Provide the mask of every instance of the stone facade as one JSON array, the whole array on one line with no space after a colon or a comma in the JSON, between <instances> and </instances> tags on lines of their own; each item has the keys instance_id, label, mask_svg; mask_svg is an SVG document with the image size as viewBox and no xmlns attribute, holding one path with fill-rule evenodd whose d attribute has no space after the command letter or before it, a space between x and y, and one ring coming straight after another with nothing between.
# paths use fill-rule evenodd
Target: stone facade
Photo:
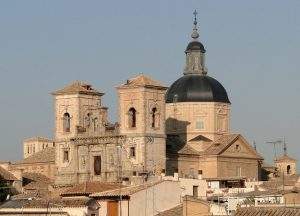
<instances>
[{"instance_id":1,"label":"stone facade","mask_svg":"<svg viewBox=\"0 0 300 216\"><path fill-rule=\"evenodd\" d=\"M139 75L126 83L118 87L119 101L119 124L112 125L107 119L107 108L102 106L100 97L104 94L96 91L89 85L80 82L74 83L60 90L53 93L55 104L55 123L56 165L58 168L58 174L56 180L56 184L70 184L88 181L119 181L124 178L128 180L132 177L141 173L160 173L165 167L165 129L164 125L165 113L165 109L164 96L166 88L159 84L155 81L143 75Z\"/></svg>"},{"instance_id":2,"label":"stone facade","mask_svg":"<svg viewBox=\"0 0 300 216\"><path fill-rule=\"evenodd\" d=\"M214 141L222 135L229 133L230 123L230 105L225 103L205 102L182 102L178 103L166 103L166 134L176 134L181 136L188 142L195 137L199 135L202 135Z\"/></svg>"},{"instance_id":3,"label":"stone facade","mask_svg":"<svg viewBox=\"0 0 300 216\"><path fill-rule=\"evenodd\" d=\"M23 142L23 158L26 158L36 153L41 151L46 148L50 147L54 147L55 145L54 141L43 137L33 137L31 138L25 139Z\"/></svg>"},{"instance_id":4,"label":"stone facade","mask_svg":"<svg viewBox=\"0 0 300 216\"><path fill-rule=\"evenodd\" d=\"M277 169L278 174L280 175L284 174L285 175L295 175L297 171L296 164L297 161L294 159L285 154L285 155L282 156L277 158L274 162Z\"/></svg>"}]
</instances>

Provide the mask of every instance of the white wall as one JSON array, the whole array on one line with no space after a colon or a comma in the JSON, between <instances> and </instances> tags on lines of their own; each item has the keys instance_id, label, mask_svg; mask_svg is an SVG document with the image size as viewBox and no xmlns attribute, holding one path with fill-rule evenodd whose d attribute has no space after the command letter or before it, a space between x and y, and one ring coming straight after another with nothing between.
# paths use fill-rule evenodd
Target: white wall
<instances>
[{"instance_id":1,"label":"white wall","mask_svg":"<svg viewBox=\"0 0 300 216\"><path fill-rule=\"evenodd\" d=\"M138 192L134 194L130 197L129 208L129 215L126 208L126 210L123 208L122 216L148 216L152 216L158 214L158 213L174 207L180 204L181 198L181 191L179 182L169 181L165 181L150 187L144 190Z\"/></svg>"}]
</instances>

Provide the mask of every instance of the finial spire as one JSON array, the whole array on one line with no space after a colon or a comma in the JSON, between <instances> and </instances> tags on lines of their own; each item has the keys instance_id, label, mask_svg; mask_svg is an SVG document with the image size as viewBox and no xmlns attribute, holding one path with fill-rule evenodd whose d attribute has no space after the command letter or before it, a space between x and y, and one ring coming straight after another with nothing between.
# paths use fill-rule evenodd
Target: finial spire
<instances>
[{"instance_id":1,"label":"finial spire","mask_svg":"<svg viewBox=\"0 0 300 216\"><path fill-rule=\"evenodd\" d=\"M283 141L284 147L283 146L284 154L285 155L287 155L287 145L285 141L285 137L283 137Z\"/></svg>"},{"instance_id":2,"label":"finial spire","mask_svg":"<svg viewBox=\"0 0 300 216\"><path fill-rule=\"evenodd\" d=\"M197 15L198 13L196 9L193 13L194 17L194 20L193 25L194 23L193 31L191 35L191 37L195 40L196 40L200 37L199 36L197 25Z\"/></svg>"}]
</instances>

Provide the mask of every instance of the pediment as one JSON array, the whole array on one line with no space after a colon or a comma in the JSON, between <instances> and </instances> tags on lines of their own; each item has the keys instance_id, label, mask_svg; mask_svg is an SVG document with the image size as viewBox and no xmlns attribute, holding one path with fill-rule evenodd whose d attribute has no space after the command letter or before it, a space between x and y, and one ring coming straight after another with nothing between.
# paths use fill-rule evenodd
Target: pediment
<instances>
[{"instance_id":1,"label":"pediment","mask_svg":"<svg viewBox=\"0 0 300 216\"><path fill-rule=\"evenodd\" d=\"M223 150L220 154L222 156L239 157L254 158L258 159L262 159L262 158L256 151L247 141L245 141L247 140L240 135L236 138L238 139L233 140L233 142L224 149Z\"/></svg>"}]
</instances>

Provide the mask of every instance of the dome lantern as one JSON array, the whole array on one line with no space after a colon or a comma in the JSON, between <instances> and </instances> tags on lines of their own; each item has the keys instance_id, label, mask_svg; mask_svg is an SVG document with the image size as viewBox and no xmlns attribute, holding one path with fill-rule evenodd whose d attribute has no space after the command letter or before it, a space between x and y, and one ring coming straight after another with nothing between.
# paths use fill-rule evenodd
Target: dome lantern
<instances>
[{"instance_id":1,"label":"dome lantern","mask_svg":"<svg viewBox=\"0 0 300 216\"><path fill-rule=\"evenodd\" d=\"M194 17L193 28L191 36L192 40L188 45L185 51L186 57L186 65L184 71L184 75L191 74L206 75L207 73L205 66L205 53L206 51L202 43L198 40L199 36L197 24L197 12L195 9L194 13Z\"/></svg>"}]
</instances>

